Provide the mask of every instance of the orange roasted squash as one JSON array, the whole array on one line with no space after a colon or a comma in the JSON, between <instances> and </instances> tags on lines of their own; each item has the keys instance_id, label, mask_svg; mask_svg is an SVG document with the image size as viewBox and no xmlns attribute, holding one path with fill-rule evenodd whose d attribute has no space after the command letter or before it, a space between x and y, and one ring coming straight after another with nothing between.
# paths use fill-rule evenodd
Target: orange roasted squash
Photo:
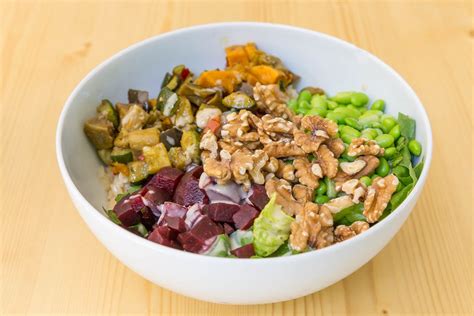
<instances>
[{"instance_id":1,"label":"orange roasted squash","mask_svg":"<svg viewBox=\"0 0 474 316\"><path fill-rule=\"evenodd\" d=\"M279 70L266 65L257 65L259 66L254 66L250 68L250 73L256 80L262 84L274 84L278 82L278 81L286 76L285 75L282 71Z\"/></svg>"},{"instance_id":2,"label":"orange roasted squash","mask_svg":"<svg viewBox=\"0 0 474 316\"><path fill-rule=\"evenodd\" d=\"M247 54L243 46L237 45L233 46L230 46L225 49L226 53L227 67L231 67L238 64L242 65L246 65L249 63L249 59Z\"/></svg>"},{"instance_id":3,"label":"orange roasted squash","mask_svg":"<svg viewBox=\"0 0 474 316\"><path fill-rule=\"evenodd\" d=\"M206 88L212 88L218 86L222 87L229 93L233 92L236 86L240 81L235 72L231 70L210 70L202 72L195 82L196 84Z\"/></svg>"}]
</instances>

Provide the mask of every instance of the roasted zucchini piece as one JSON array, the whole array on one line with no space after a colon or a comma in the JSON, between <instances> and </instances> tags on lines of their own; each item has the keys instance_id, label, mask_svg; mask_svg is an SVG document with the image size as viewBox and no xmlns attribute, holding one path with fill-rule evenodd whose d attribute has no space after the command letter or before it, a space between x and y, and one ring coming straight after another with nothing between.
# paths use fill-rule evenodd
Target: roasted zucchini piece
<instances>
[{"instance_id":1,"label":"roasted zucchini piece","mask_svg":"<svg viewBox=\"0 0 474 316\"><path fill-rule=\"evenodd\" d=\"M127 148L129 147L128 136L129 132L125 129L121 129L114 141L114 146L121 148Z\"/></svg>"},{"instance_id":2,"label":"roasted zucchini piece","mask_svg":"<svg viewBox=\"0 0 474 316\"><path fill-rule=\"evenodd\" d=\"M98 155L102 162L107 165L111 165L113 161L112 162L111 155L111 150L109 149L99 149L101 150L97 150Z\"/></svg>"},{"instance_id":3,"label":"roasted zucchini piece","mask_svg":"<svg viewBox=\"0 0 474 316\"><path fill-rule=\"evenodd\" d=\"M135 150L139 150L146 146L153 146L159 143L160 139L159 138L159 133L158 129L153 127L148 129L138 130L133 131L128 134L128 142L131 149Z\"/></svg>"},{"instance_id":4,"label":"roasted zucchini piece","mask_svg":"<svg viewBox=\"0 0 474 316\"><path fill-rule=\"evenodd\" d=\"M173 91L177 88L180 82L179 77L175 75L170 79L170 80L165 87Z\"/></svg>"},{"instance_id":5,"label":"roasted zucchini piece","mask_svg":"<svg viewBox=\"0 0 474 316\"><path fill-rule=\"evenodd\" d=\"M118 128L119 124L119 118L117 113L115 109L110 101L106 99L102 100L100 105L97 108L97 112L100 116L105 118L111 122L115 128Z\"/></svg>"},{"instance_id":6,"label":"roasted zucchini piece","mask_svg":"<svg viewBox=\"0 0 474 316\"><path fill-rule=\"evenodd\" d=\"M250 108L255 105L255 101L253 99L243 92L237 91L227 96L222 100L222 104L229 108L243 109L247 109Z\"/></svg>"},{"instance_id":7,"label":"roasted zucchini piece","mask_svg":"<svg viewBox=\"0 0 474 316\"><path fill-rule=\"evenodd\" d=\"M148 119L148 114L140 105L134 104L129 108L129 109L122 119L121 122L121 127L122 129L126 129L128 131L133 131L141 129L144 126Z\"/></svg>"},{"instance_id":8,"label":"roasted zucchini piece","mask_svg":"<svg viewBox=\"0 0 474 316\"><path fill-rule=\"evenodd\" d=\"M222 112L218 107L202 104L199 108L199 109L196 114L196 124L199 128L204 129L206 126L209 120L210 119L214 117L219 116L223 113Z\"/></svg>"},{"instance_id":9,"label":"roasted zucchini piece","mask_svg":"<svg viewBox=\"0 0 474 316\"><path fill-rule=\"evenodd\" d=\"M180 127L184 127L194 122L194 116L191 104L189 100L185 97L184 96L180 96L178 101L177 112L176 110L175 121L175 126Z\"/></svg>"},{"instance_id":10,"label":"roasted zucchini piece","mask_svg":"<svg viewBox=\"0 0 474 316\"><path fill-rule=\"evenodd\" d=\"M167 150L170 150L170 148L175 147L179 147L180 145L180 141L182 136L182 132L179 129L175 128L171 128L161 133L160 134L160 140L165 146Z\"/></svg>"},{"instance_id":11,"label":"roasted zucchini piece","mask_svg":"<svg viewBox=\"0 0 474 316\"><path fill-rule=\"evenodd\" d=\"M159 95L157 99L157 104L160 110L163 114L164 115L169 117L175 113L177 108L178 95L168 88L166 87L161 90Z\"/></svg>"},{"instance_id":12,"label":"roasted zucchini piece","mask_svg":"<svg viewBox=\"0 0 474 316\"><path fill-rule=\"evenodd\" d=\"M164 77L160 88L163 89L169 82L173 76L172 74L168 73L166 73Z\"/></svg>"},{"instance_id":13,"label":"roasted zucchini piece","mask_svg":"<svg viewBox=\"0 0 474 316\"><path fill-rule=\"evenodd\" d=\"M129 103L145 104L147 101L148 103L149 95L148 91L137 90L133 89L129 89L128 92L128 97Z\"/></svg>"},{"instance_id":14,"label":"roasted zucchini piece","mask_svg":"<svg viewBox=\"0 0 474 316\"><path fill-rule=\"evenodd\" d=\"M185 65L181 64L182 65L178 65L174 67L172 71L174 75L179 76L180 76L182 72L185 68Z\"/></svg>"},{"instance_id":15,"label":"roasted zucchini piece","mask_svg":"<svg viewBox=\"0 0 474 316\"><path fill-rule=\"evenodd\" d=\"M93 144L97 149L109 149L113 147L114 137L114 128L112 122L104 118L92 118L87 121L84 125L84 131L86 135Z\"/></svg>"},{"instance_id":16,"label":"roasted zucchini piece","mask_svg":"<svg viewBox=\"0 0 474 316\"><path fill-rule=\"evenodd\" d=\"M118 113L120 120L121 121L122 121L124 117L127 113L131 106L130 104L118 103L116 103L116 109Z\"/></svg>"},{"instance_id":17,"label":"roasted zucchini piece","mask_svg":"<svg viewBox=\"0 0 474 316\"><path fill-rule=\"evenodd\" d=\"M137 183L142 181L147 178L148 174L148 167L146 162L142 161L132 161L134 162L130 162L127 164L129 171L129 179L131 183Z\"/></svg>"},{"instance_id":18,"label":"roasted zucchini piece","mask_svg":"<svg viewBox=\"0 0 474 316\"><path fill-rule=\"evenodd\" d=\"M185 153L181 147L173 147L169 149L169 153L168 153L170 161L173 167L176 168L183 170L192 162L191 160Z\"/></svg>"},{"instance_id":19,"label":"roasted zucchini piece","mask_svg":"<svg viewBox=\"0 0 474 316\"><path fill-rule=\"evenodd\" d=\"M195 130L194 129L192 130L184 131L181 140L181 146L186 155L195 163L200 163L200 150L199 146L200 142L200 137L199 133Z\"/></svg>"},{"instance_id":20,"label":"roasted zucchini piece","mask_svg":"<svg viewBox=\"0 0 474 316\"><path fill-rule=\"evenodd\" d=\"M168 153L163 143L160 143L154 146L147 146L143 147L143 155L146 162L148 166L148 173L153 174L160 170L160 169L164 167L171 166L171 163L169 158Z\"/></svg>"},{"instance_id":21,"label":"roasted zucchini piece","mask_svg":"<svg viewBox=\"0 0 474 316\"><path fill-rule=\"evenodd\" d=\"M115 147L110 154L111 160L115 162L123 163L127 163L133 161L133 154L131 150L130 149L126 149Z\"/></svg>"}]
</instances>

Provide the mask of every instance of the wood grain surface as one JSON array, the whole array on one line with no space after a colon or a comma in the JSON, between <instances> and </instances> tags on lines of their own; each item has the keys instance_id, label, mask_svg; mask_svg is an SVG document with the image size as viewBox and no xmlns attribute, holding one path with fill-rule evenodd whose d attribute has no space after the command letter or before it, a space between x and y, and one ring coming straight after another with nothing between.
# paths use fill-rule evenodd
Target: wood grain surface
<instances>
[{"instance_id":1,"label":"wood grain surface","mask_svg":"<svg viewBox=\"0 0 474 316\"><path fill-rule=\"evenodd\" d=\"M336 2L236 0L231 1L117 1L97 2L93 1L1 2L0 11L1 68L0 157L0 233L1 239L0 314L98 314L235 315L438 314L473 315L473 230L472 183L473 27L472 1L392 1ZM60 176L55 157L55 130L59 114L68 95L79 81L96 65L123 48L151 36L182 27L211 22L240 20L285 23L323 32L345 39L377 55L401 73L413 87L426 107L432 123L435 144L433 163L425 189L414 211L401 230L382 252L351 276L317 293L291 301L260 306L231 306L210 304L181 296L151 284L122 265L89 232L71 203Z\"/></svg>"}]
</instances>

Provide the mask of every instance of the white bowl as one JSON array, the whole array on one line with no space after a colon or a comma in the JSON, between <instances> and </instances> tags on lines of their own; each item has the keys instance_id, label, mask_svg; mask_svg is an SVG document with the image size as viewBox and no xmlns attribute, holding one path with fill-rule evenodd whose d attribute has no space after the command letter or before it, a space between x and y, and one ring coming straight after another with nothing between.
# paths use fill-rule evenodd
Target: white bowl
<instances>
[{"instance_id":1,"label":"white bowl","mask_svg":"<svg viewBox=\"0 0 474 316\"><path fill-rule=\"evenodd\" d=\"M304 29L281 25L257 23L222 23L188 28L157 36L134 45L113 56L90 72L79 84L68 99L62 112L57 129L57 158L64 181L75 206L90 229L105 247L125 265L153 283L184 295L211 302L233 304L250 304L267 303L293 299L322 289L346 277L374 257L391 239L400 228L416 203L426 179L432 156L432 137L430 123L421 102L407 83L391 68L371 54L337 38ZM222 68L225 64L224 47L233 44L250 42L256 42L259 48L282 59L285 65L301 77L298 87L310 85L322 87L331 94L343 90L364 90L372 99L381 98L387 101L387 113L396 114L399 110L417 120L416 136L424 148L425 166L418 182L409 196L391 215L359 236L324 249L294 256L253 260L217 258L189 253L162 246L137 236L112 223L100 210L107 198L97 174L100 163L93 149L83 133L83 123L89 117L94 115L96 106L101 99L108 98L114 102L127 100L128 88L148 90L152 96L157 95L163 75L174 65L184 63L196 73L206 69Z\"/></svg>"}]
</instances>

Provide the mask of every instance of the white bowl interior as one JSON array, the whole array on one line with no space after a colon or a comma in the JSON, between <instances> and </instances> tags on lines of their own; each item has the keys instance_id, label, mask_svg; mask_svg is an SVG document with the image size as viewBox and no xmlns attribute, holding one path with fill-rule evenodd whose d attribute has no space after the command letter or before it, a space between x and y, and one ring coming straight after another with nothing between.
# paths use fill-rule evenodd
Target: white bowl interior
<instances>
[{"instance_id":1,"label":"white bowl interior","mask_svg":"<svg viewBox=\"0 0 474 316\"><path fill-rule=\"evenodd\" d=\"M101 163L83 133L83 124L86 119L94 115L95 109L101 99L107 98L114 102L127 100L127 90L131 88L148 90L153 98L158 94L163 75L177 64L185 64L196 74L206 69L223 68L225 64L224 48L229 45L256 42L259 48L269 53L280 57L286 66L300 76L299 88L310 85L323 88L330 94L345 90L361 90L366 92L372 100L381 98L387 102L387 112L396 116L399 111L409 115L417 121L417 132L416 136L429 156L431 152L431 131L427 117L417 97L404 81L392 70L375 57L352 45L328 36L304 30L283 26L251 23L211 25L178 31L148 40L123 51L98 67L85 78L73 93L68 101L62 117L62 126L58 130L60 143L58 149L62 155L67 172L79 193L99 211L105 203L106 198L104 189L96 174ZM328 280L334 282L351 272L370 259L392 237L387 235L385 243L380 242L366 258L361 258L358 262L336 277L332 275ZM203 299L222 300L238 302L248 301L195 295L180 288L174 289ZM273 299L263 296L251 302L269 301L295 297L291 295L281 295ZM392 236L397 230L402 221L390 231ZM308 286L305 293L317 288ZM137 269L141 274L147 276L146 273ZM412 205L406 212L404 219L408 214Z\"/></svg>"}]
</instances>

